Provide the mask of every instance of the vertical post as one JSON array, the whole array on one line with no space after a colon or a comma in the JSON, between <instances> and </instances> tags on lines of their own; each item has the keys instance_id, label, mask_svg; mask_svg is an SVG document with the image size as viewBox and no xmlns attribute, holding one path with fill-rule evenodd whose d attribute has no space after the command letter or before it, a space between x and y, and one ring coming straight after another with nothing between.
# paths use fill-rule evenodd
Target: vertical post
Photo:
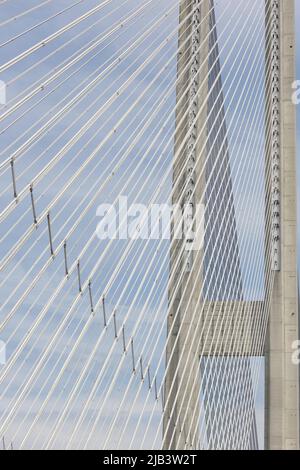
<instances>
[{"instance_id":1,"label":"vertical post","mask_svg":"<svg viewBox=\"0 0 300 470\"><path fill-rule=\"evenodd\" d=\"M164 449L197 449L199 434L197 428L199 424L200 386L200 371L199 361L194 358L199 355L198 345L191 342L198 327L200 339L200 323L195 312L199 294L202 290L202 276L199 272L199 265L203 251L199 253L188 251L188 240L174 240L171 252L169 288L169 298L168 337L166 359L167 371L164 396L165 402L163 433L165 437L163 444ZM202 170L206 156L204 151L207 133L207 105L208 87L210 12L213 4L211 0L196 1L192 0L182 0L180 4L180 18L178 68L177 101L181 103L176 112L176 125L173 197L173 204L181 207L183 216L187 205L191 202L190 194L194 193L192 200L193 212L202 200L205 188L205 174ZM180 152L184 137L186 142ZM197 254L197 263L193 262Z\"/></svg>"},{"instance_id":2,"label":"vertical post","mask_svg":"<svg viewBox=\"0 0 300 470\"><path fill-rule=\"evenodd\" d=\"M272 22L276 20L276 11L279 12L278 20L279 34L279 68L280 74L279 81L280 89L279 93L280 131L280 186L280 270L273 270L273 281L271 286L270 301L270 314L266 352L266 419L265 442L266 448L271 450L282 449L288 450L299 449L299 366L292 362L293 344L298 338L298 317L296 231L296 153L295 108L292 102L292 84L295 79L295 21L294 0L266 0L266 8L271 7ZM272 257L272 241L266 242L266 261ZM267 96L270 100L271 82L267 83ZM268 166L272 163L272 155L267 155L266 160ZM267 195L265 203L269 204L272 200L271 195ZM270 120L268 125L272 127L272 116L268 115ZM267 44L267 55L271 50L270 44ZM267 61L267 72L271 62ZM271 238L271 233L267 231Z\"/></svg>"}]
</instances>

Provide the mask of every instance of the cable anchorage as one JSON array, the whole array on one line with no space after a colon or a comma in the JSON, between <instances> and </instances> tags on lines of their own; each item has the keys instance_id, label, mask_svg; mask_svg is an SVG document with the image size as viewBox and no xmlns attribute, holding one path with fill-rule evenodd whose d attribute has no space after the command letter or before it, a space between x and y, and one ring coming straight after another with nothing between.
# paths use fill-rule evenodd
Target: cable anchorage
<instances>
[{"instance_id":1,"label":"cable anchorage","mask_svg":"<svg viewBox=\"0 0 300 470\"><path fill-rule=\"evenodd\" d=\"M271 227L272 271L280 271L281 267L280 245L281 241L281 219L280 196L281 185L280 170L281 159L280 142L280 93L281 95L280 86L280 8L278 0L273 0L272 5L271 38L271 84L272 88L271 95L271 117L272 135L271 158L271 195L272 193L271 210L272 218Z\"/></svg>"}]
</instances>

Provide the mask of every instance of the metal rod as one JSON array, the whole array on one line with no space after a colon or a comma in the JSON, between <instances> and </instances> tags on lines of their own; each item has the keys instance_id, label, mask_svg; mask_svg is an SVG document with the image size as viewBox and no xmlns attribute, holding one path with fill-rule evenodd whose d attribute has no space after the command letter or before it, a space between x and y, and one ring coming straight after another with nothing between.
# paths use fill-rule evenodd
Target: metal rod
<instances>
[{"instance_id":1,"label":"metal rod","mask_svg":"<svg viewBox=\"0 0 300 470\"><path fill-rule=\"evenodd\" d=\"M12 179L13 185L14 198L17 198L17 191L16 182L14 166L14 159L12 158L10 162L11 166Z\"/></svg>"},{"instance_id":2,"label":"metal rod","mask_svg":"<svg viewBox=\"0 0 300 470\"><path fill-rule=\"evenodd\" d=\"M48 212L47 217L48 227L49 239L51 255L54 256L53 244L52 239L51 227L50 212Z\"/></svg>"},{"instance_id":3,"label":"metal rod","mask_svg":"<svg viewBox=\"0 0 300 470\"><path fill-rule=\"evenodd\" d=\"M81 277L80 272L80 262L78 259L77 268L78 280L79 292L82 293Z\"/></svg>"},{"instance_id":4,"label":"metal rod","mask_svg":"<svg viewBox=\"0 0 300 470\"><path fill-rule=\"evenodd\" d=\"M123 352L126 353L126 347L125 332L125 327L123 326L122 330L123 346Z\"/></svg>"},{"instance_id":5,"label":"metal rod","mask_svg":"<svg viewBox=\"0 0 300 470\"><path fill-rule=\"evenodd\" d=\"M32 209L33 214L34 224L37 225L37 219L35 206L33 192L33 185L30 185L30 193L31 197Z\"/></svg>"},{"instance_id":6,"label":"metal rod","mask_svg":"<svg viewBox=\"0 0 300 470\"><path fill-rule=\"evenodd\" d=\"M67 255L67 241L65 241L64 244L64 251L65 267L65 273L67 277L69 274L68 268Z\"/></svg>"},{"instance_id":7,"label":"metal rod","mask_svg":"<svg viewBox=\"0 0 300 470\"><path fill-rule=\"evenodd\" d=\"M113 316L114 322L114 326L115 338L116 340L118 336L117 333L117 328L116 317L116 313L114 310Z\"/></svg>"},{"instance_id":8,"label":"metal rod","mask_svg":"<svg viewBox=\"0 0 300 470\"><path fill-rule=\"evenodd\" d=\"M105 305L105 298L103 295L102 300L103 312L104 324L105 329L107 326L106 312Z\"/></svg>"},{"instance_id":9,"label":"metal rod","mask_svg":"<svg viewBox=\"0 0 300 470\"><path fill-rule=\"evenodd\" d=\"M151 388L151 378L150 369L150 365L149 365L147 373L148 377L148 381L149 391Z\"/></svg>"},{"instance_id":10,"label":"metal rod","mask_svg":"<svg viewBox=\"0 0 300 470\"><path fill-rule=\"evenodd\" d=\"M141 378L142 382L144 379L143 366L142 357L140 359L140 364Z\"/></svg>"},{"instance_id":11,"label":"metal rod","mask_svg":"<svg viewBox=\"0 0 300 470\"><path fill-rule=\"evenodd\" d=\"M134 373L136 372L135 363L134 350L133 339L131 340L131 344L132 360L133 371Z\"/></svg>"}]
</instances>

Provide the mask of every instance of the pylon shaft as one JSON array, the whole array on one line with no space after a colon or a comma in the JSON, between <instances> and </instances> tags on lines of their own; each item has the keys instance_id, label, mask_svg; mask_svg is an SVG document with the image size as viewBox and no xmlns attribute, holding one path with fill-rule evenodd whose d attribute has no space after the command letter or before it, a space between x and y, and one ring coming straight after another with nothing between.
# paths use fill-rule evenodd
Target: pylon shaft
<instances>
[{"instance_id":1,"label":"pylon shaft","mask_svg":"<svg viewBox=\"0 0 300 470\"><path fill-rule=\"evenodd\" d=\"M265 284L266 291L270 291L270 316L266 352L266 415L265 448L270 449L299 449L299 366L293 359L293 351L298 338L299 327L298 320L297 269L296 240L296 153L295 108L292 102L292 84L295 79L295 21L294 0L266 0L267 21L274 32L267 39L267 74L270 78L266 85L268 101L273 112L267 115L268 126L272 126L272 150L266 157L266 165L276 166L276 144L279 143L280 166L279 164L280 192L277 191L278 179L266 182L266 188L272 187L272 192L266 195L267 206L266 217L272 215L272 227L267 233L267 241L266 266L270 260L275 274L271 285ZM276 200L276 194L279 194L280 219L279 240L274 231L278 230L277 224L274 228L274 217L271 206ZM274 108L279 97L279 116ZM273 59L278 54L278 71ZM279 117L279 136L276 132L276 123Z\"/></svg>"}]
</instances>

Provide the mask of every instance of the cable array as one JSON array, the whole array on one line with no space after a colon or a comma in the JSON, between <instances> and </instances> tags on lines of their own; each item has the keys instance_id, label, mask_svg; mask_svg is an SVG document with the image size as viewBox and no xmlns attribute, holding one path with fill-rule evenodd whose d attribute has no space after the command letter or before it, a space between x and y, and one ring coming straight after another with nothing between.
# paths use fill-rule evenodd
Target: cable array
<instances>
[{"instance_id":1,"label":"cable array","mask_svg":"<svg viewBox=\"0 0 300 470\"><path fill-rule=\"evenodd\" d=\"M7 103L0 108L0 288L0 339L6 343L7 361L0 369L0 433L4 448L27 449L126 449L130 448L245 449L258 448L257 408L270 296L278 261L278 196L280 188L278 169L279 110L278 1L269 3L274 14L266 17L264 0L164 0L101 0L66 1L63 8L48 0L27 7L13 6L13 2L1 2L0 44L3 60L0 65L0 78L7 86ZM273 258L265 261L265 229L272 230ZM265 212L265 192L272 194L272 209ZM264 168L266 151L272 153L272 168ZM266 101L266 81L272 83L272 100ZM271 37L271 54L265 55L265 37ZM265 128L266 115L273 115L272 126ZM201 248L193 248L203 229Z\"/></svg>"}]
</instances>

